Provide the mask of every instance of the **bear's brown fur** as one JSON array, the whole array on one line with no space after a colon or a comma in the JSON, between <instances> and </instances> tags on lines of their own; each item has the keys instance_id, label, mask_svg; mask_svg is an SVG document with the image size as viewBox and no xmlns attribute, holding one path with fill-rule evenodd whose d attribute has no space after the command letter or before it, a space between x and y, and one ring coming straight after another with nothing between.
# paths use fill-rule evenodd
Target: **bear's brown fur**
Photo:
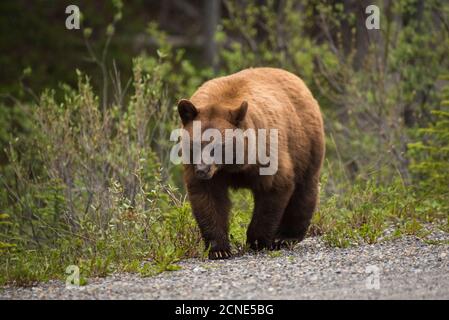
<instances>
[{"instance_id":1,"label":"bear's brown fur","mask_svg":"<svg viewBox=\"0 0 449 320\"><path fill-rule=\"evenodd\" d=\"M278 240L292 240L301 241L305 235L318 200L319 176L323 160L325 144L322 118L318 103L302 80L291 73L280 69L270 68L252 68L231 75L214 79L203 84L193 95L190 100L181 100L177 106L185 129L191 133L193 120L201 120L202 130L209 128L217 128L222 132L226 129L240 128L244 130L248 128L278 129L278 171L273 175L264 176L259 174L258 165L223 165L212 170L207 180L198 178L195 172L195 166L191 164L184 165L184 178L193 212L207 247L210 247L209 257L213 259L218 258L226 258L231 255L228 237L230 202L228 195L228 188L248 188L252 191L255 202L253 216L247 232L247 241L252 249L270 248Z\"/></svg>"}]
</instances>

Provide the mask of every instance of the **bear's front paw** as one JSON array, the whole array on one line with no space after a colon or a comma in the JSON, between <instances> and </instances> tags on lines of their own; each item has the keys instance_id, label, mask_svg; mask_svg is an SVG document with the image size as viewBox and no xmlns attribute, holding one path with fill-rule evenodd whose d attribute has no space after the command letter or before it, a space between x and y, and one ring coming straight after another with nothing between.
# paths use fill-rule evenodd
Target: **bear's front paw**
<instances>
[{"instance_id":1,"label":"bear's front paw","mask_svg":"<svg viewBox=\"0 0 449 320\"><path fill-rule=\"evenodd\" d=\"M260 238L262 239L249 239L247 242L247 243L252 250L259 251L264 249L268 249L270 250L274 249L272 240L266 239Z\"/></svg>"},{"instance_id":2,"label":"bear's front paw","mask_svg":"<svg viewBox=\"0 0 449 320\"><path fill-rule=\"evenodd\" d=\"M209 259L214 260L228 259L232 257L232 253L231 253L230 249L214 250L211 249L209 252Z\"/></svg>"}]
</instances>

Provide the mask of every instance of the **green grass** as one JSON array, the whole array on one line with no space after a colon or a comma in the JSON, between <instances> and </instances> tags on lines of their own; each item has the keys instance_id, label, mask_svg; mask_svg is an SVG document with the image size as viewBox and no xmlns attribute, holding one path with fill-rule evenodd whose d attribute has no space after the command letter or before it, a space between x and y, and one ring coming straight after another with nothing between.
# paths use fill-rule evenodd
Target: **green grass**
<instances>
[{"instance_id":1,"label":"green grass","mask_svg":"<svg viewBox=\"0 0 449 320\"><path fill-rule=\"evenodd\" d=\"M155 275L162 272L180 270L177 262L184 258L197 257L205 259L202 243L188 203L184 202L172 202L165 213L160 215L157 222L148 229L139 227L147 217L127 217L125 221L120 221L120 228L112 228L100 236L95 229L84 233L85 238L73 236L60 239L51 246L45 246L33 249L23 249L20 245L3 247L1 251L0 284L11 283L23 286L51 279L66 279L65 269L69 265L79 265L82 280L95 276L101 277L116 272L133 272L145 277ZM326 198L323 194L320 207L314 216L309 231L309 236L322 236L326 244L332 247L347 247L360 244L372 244L381 240L386 241L407 235L415 235L432 244L447 244L447 242L426 240L428 233L424 225L432 225L447 232L448 219L443 206L430 201L423 201L407 188L399 184L393 184L387 187L377 186L373 183L361 183L353 186L343 195L337 195ZM252 198L249 192L232 192L232 199L234 204L230 232L234 251L245 251L246 230L249 223L252 209ZM272 258L280 256L280 252L269 252L268 256ZM391 232L388 236L383 236L387 229Z\"/></svg>"},{"instance_id":2,"label":"green grass","mask_svg":"<svg viewBox=\"0 0 449 320\"><path fill-rule=\"evenodd\" d=\"M268 254L269 257L272 258L277 258L282 256L282 252L280 251L269 251Z\"/></svg>"},{"instance_id":3,"label":"green grass","mask_svg":"<svg viewBox=\"0 0 449 320\"><path fill-rule=\"evenodd\" d=\"M59 279L63 280L68 276L64 273L68 265L78 265L82 279L95 276L102 277L115 272L135 272L147 277L161 272L179 270L176 262L184 258L195 256L201 257L203 249L199 233L187 203L183 202L178 206L174 205L158 217L157 221L148 227L144 226L148 216L134 217L134 222L128 217L126 221L119 221L112 225L104 232L100 232L94 228L86 231L88 224L81 226L84 230L78 234L65 237L51 244L46 244L31 250L21 243L12 247L2 248L0 252L0 284L11 283L18 285L30 285L37 281L46 281L50 279Z\"/></svg>"},{"instance_id":4,"label":"green grass","mask_svg":"<svg viewBox=\"0 0 449 320\"><path fill-rule=\"evenodd\" d=\"M423 239L430 233L423 225L429 225L447 232L448 217L447 210L447 203L444 198L429 200L430 195L424 196L419 194L414 188L404 186L400 181L396 181L387 186L379 186L372 182L360 182L349 187L344 193L326 198L322 202L318 211L314 216L309 231L309 235L321 235L328 245L336 247L346 247L363 243L372 244L381 240L387 240L406 235L414 235ZM390 234L386 235L387 230Z\"/></svg>"}]
</instances>

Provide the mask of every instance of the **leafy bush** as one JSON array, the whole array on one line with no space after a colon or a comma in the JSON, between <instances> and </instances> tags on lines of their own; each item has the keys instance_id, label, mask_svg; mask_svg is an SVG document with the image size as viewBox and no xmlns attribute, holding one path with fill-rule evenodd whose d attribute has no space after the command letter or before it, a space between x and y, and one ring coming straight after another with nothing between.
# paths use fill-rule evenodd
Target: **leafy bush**
<instances>
[{"instance_id":1,"label":"leafy bush","mask_svg":"<svg viewBox=\"0 0 449 320\"><path fill-rule=\"evenodd\" d=\"M429 111L438 101L435 95L437 89L436 82L442 64L448 66L448 31L432 18L439 12L447 12L448 6L439 1L427 1L417 13L417 2L410 0L376 3L384 13L381 31L368 31L365 26L365 20L359 9L350 11L352 2L339 3L324 1L267 1L263 4L252 0L243 2L225 1L229 19L224 19L217 34L221 49L221 66L224 73L234 72L246 67L271 66L284 68L302 77L317 98L324 113L327 137L327 156L330 160L329 193L338 192L338 185L361 176L366 179L375 174L381 183L389 183L398 171L405 182L410 183L409 160L405 155L413 126L426 124ZM426 30L432 30L431 36Z\"/></svg>"},{"instance_id":2,"label":"leafy bush","mask_svg":"<svg viewBox=\"0 0 449 320\"><path fill-rule=\"evenodd\" d=\"M414 180L416 184L416 189L434 202L434 206L443 212L449 212L449 172L448 168L449 158L449 85L446 84L441 91L441 102L439 108L431 111L435 120L426 127L417 129L416 136L419 141L409 144L409 156L411 160L410 168L414 176ZM441 80L449 80L447 76Z\"/></svg>"},{"instance_id":3,"label":"leafy bush","mask_svg":"<svg viewBox=\"0 0 449 320\"><path fill-rule=\"evenodd\" d=\"M2 185L1 208L8 223L1 224L2 250L2 276L24 282L46 275L60 274L59 267L71 264L80 265L87 275L102 275L114 270L127 267L132 261L141 261L147 258L166 267L179 258L198 254L199 236L188 206L177 191L170 186L164 177L169 175L161 168L161 161L167 151L162 143L175 125L173 108L170 100L165 98L163 78L164 64L152 64L138 58L135 62L133 86L134 92L127 105L114 105L103 111L98 99L93 93L87 78L80 73L77 91L63 85L64 99L58 102L52 90L43 93L38 105L23 106L33 120L32 135L13 139L8 150L9 165L3 169L1 180ZM46 260L58 260L56 269L42 270ZM31 252L37 252L32 260L25 258ZM55 262L47 262L54 268Z\"/></svg>"}]
</instances>

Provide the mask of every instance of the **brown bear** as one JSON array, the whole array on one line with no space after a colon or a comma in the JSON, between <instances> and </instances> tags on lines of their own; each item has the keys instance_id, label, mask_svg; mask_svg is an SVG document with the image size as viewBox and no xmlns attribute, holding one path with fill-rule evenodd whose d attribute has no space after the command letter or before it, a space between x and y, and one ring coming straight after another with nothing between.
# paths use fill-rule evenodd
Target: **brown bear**
<instances>
[{"instance_id":1,"label":"brown bear","mask_svg":"<svg viewBox=\"0 0 449 320\"><path fill-rule=\"evenodd\" d=\"M211 259L223 259L231 256L228 234L231 203L228 196L228 188L247 188L252 191L255 204L251 222L247 231L247 242L252 249L273 248L275 244L291 241L301 241L305 236L318 200L320 170L322 165L325 149L323 122L318 103L302 80L290 72L273 68L250 68L231 75L217 78L206 82L197 90L189 100L183 99L178 104L178 111L185 131L192 137L194 121L200 121L202 131L211 128L218 129L223 135L226 129L277 129L277 171L270 175L260 175L260 162L253 163L206 164L202 162L184 164L184 179L192 209Z\"/></svg>"}]
</instances>

